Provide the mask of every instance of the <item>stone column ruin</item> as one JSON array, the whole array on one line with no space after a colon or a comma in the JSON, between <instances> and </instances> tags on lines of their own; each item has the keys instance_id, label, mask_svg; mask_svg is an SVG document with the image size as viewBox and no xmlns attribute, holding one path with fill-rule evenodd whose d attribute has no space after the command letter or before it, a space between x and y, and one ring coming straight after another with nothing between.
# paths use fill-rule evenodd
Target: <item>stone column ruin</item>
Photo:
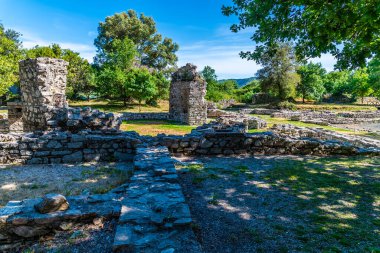
<instances>
[{"instance_id":1,"label":"stone column ruin","mask_svg":"<svg viewBox=\"0 0 380 253\"><path fill-rule=\"evenodd\" d=\"M67 62L61 59L41 58L37 58L35 59L28 59L24 60L19 63L21 97L22 103L22 115L24 127L24 131L47 130L49 121L52 118L54 109L67 108L68 106L65 93L66 88Z\"/></svg>"},{"instance_id":2,"label":"stone column ruin","mask_svg":"<svg viewBox=\"0 0 380 253\"><path fill-rule=\"evenodd\" d=\"M186 66L182 67L172 75L172 80L170 90L169 118L172 120L181 122L190 125L201 125L207 122L207 104L205 99L207 82L202 78L196 70L198 68L191 64L187 64Z\"/></svg>"}]
</instances>

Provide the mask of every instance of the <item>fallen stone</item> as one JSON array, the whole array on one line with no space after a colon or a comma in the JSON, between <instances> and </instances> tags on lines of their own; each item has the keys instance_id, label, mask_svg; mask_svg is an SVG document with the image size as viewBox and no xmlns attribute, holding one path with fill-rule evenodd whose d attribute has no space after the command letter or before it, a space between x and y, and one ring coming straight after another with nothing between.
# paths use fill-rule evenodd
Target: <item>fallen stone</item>
<instances>
[{"instance_id":1,"label":"fallen stone","mask_svg":"<svg viewBox=\"0 0 380 253\"><path fill-rule=\"evenodd\" d=\"M69 208L69 204L64 196L59 194L47 194L42 200L41 202L35 205L35 209L40 213L44 214L59 211L64 211L68 209Z\"/></svg>"}]
</instances>

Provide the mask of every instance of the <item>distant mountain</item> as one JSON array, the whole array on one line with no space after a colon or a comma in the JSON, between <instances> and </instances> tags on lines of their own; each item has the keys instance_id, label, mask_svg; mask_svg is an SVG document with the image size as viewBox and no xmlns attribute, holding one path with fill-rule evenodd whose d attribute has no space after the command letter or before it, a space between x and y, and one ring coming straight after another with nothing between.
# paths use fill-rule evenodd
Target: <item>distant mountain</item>
<instances>
[{"instance_id":1,"label":"distant mountain","mask_svg":"<svg viewBox=\"0 0 380 253\"><path fill-rule=\"evenodd\" d=\"M239 87L245 86L246 85L250 82L256 79L255 77L249 77L251 78L237 79L225 79L217 81L219 82L229 81L228 80L236 81Z\"/></svg>"}]
</instances>

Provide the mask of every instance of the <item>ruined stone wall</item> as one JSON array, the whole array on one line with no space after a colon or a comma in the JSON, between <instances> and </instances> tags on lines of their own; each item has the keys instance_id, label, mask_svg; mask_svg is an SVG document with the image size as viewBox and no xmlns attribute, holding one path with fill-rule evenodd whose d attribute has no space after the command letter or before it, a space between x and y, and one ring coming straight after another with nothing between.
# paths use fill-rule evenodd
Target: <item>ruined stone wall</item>
<instances>
[{"instance_id":1,"label":"ruined stone wall","mask_svg":"<svg viewBox=\"0 0 380 253\"><path fill-rule=\"evenodd\" d=\"M30 164L74 163L96 161L132 161L136 146L142 142L140 136L132 132L121 132L114 134L106 134L101 131L84 131L76 134L68 132L54 131L45 133L11 134L0 134L0 164L9 164L13 163Z\"/></svg>"},{"instance_id":2,"label":"ruined stone wall","mask_svg":"<svg viewBox=\"0 0 380 253\"><path fill-rule=\"evenodd\" d=\"M169 118L169 113L164 113L166 112L160 113L153 113L155 112L149 113L133 113L124 112L121 116L122 120L168 120Z\"/></svg>"},{"instance_id":3,"label":"ruined stone wall","mask_svg":"<svg viewBox=\"0 0 380 253\"><path fill-rule=\"evenodd\" d=\"M29 59L19 62L20 76L20 86L22 95L23 109L22 107L24 126L25 131L43 130L47 129L47 123L52 117L52 110L59 108L67 108L67 104L65 95L67 68L68 63L63 60L47 58L38 58L34 59Z\"/></svg>"},{"instance_id":4,"label":"ruined stone wall","mask_svg":"<svg viewBox=\"0 0 380 253\"><path fill-rule=\"evenodd\" d=\"M24 130L23 117L22 108L23 106L21 102L9 102L7 103L8 111L9 131L12 132L23 132Z\"/></svg>"},{"instance_id":5,"label":"ruined stone wall","mask_svg":"<svg viewBox=\"0 0 380 253\"><path fill-rule=\"evenodd\" d=\"M191 125L201 125L207 122L207 103L205 99L206 91L206 83L196 71L196 66L189 64L186 65L173 74L170 90L170 110L169 108L170 119Z\"/></svg>"}]
</instances>

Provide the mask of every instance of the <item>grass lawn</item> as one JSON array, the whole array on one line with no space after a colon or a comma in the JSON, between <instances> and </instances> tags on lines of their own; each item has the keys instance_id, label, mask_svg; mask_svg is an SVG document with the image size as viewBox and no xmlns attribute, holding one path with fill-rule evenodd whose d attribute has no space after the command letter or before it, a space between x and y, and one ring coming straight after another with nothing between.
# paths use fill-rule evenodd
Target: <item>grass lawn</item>
<instances>
[{"instance_id":1,"label":"grass lawn","mask_svg":"<svg viewBox=\"0 0 380 253\"><path fill-rule=\"evenodd\" d=\"M380 252L380 158L354 157L350 158L336 157L258 156L254 158L203 158L199 157L189 158L192 164L182 166L177 169L189 171L181 177L197 228L206 248L211 244L222 252L224 247L226 252L365 252ZM246 246L252 245L248 251Z\"/></svg>"},{"instance_id":2,"label":"grass lawn","mask_svg":"<svg viewBox=\"0 0 380 253\"><path fill-rule=\"evenodd\" d=\"M325 252L380 252L380 158L315 158L302 161L288 161L275 164L274 168L267 172L264 178L271 186L298 197L298 209L309 210L307 217L302 217L310 222L302 226L296 227L296 232L304 242L306 251L314 251L318 245L323 245Z\"/></svg>"},{"instance_id":3,"label":"grass lawn","mask_svg":"<svg viewBox=\"0 0 380 253\"><path fill-rule=\"evenodd\" d=\"M177 122L170 121L164 120L135 120L131 121L124 122L121 126L121 130L126 131L135 131L142 135L147 135L156 136L163 133L169 135L182 135L190 133L192 129L197 128L194 126L183 125Z\"/></svg>"},{"instance_id":4,"label":"grass lawn","mask_svg":"<svg viewBox=\"0 0 380 253\"><path fill-rule=\"evenodd\" d=\"M69 101L70 107L91 107L98 110L106 112L122 113L123 112L139 112L139 108L137 103L131 103L126 106L123 105L123 102L119 101L99 100L92 100L90 101ZM146 105L142 104L141 108L141 112L169 112L169 101L159 101L158 106L156 107Z\"/></svg>"}]
</instances>

